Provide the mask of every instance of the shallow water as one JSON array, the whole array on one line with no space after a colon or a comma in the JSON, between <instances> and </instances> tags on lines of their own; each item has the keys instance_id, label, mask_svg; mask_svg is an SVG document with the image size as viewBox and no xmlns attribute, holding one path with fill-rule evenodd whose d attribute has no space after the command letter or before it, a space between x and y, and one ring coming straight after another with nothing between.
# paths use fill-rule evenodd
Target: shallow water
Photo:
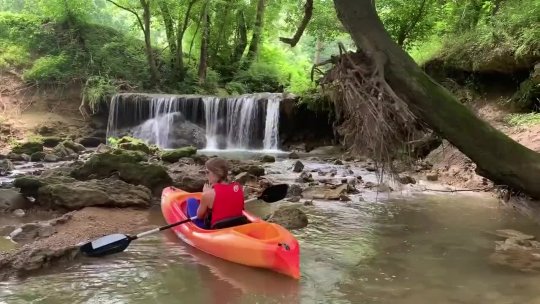
<instances>
[{"instance_id":1,"label":"shallow water","mask_svg":"<svg viewBox=\"0 0 540 304\"><path fill-rule=\"evenodd\" d=\"M389 200L377 201L368 195L367 201L359 201L355 196L351 202L315 201L313 206L304 207L310 222L307 228L295 231L301 246L301 278L298 282L282 275L230 263L200 252L184 244L168 231L137 240L123 253L103 258L85 258L44 271L38 275L0 283L0 303L447 303L536 303L540 298L540 275L525 274L490 264L487 257L493 252L496 238L488 233L498 229L513 229L535 235L539 228L535 223L513 212L500 208L495 200L478 194L470 195L457 194L449 195L419 194L397 200L393 194ZM249 209L260 216L280 206L274 204L252 203ZM158 209L150 215L153 222L163 223ZM277 171L288 163L268 165ZM278 173L271 174L270 178L286 178ZM317 166L306 162L306 167Z\"/></svg>"}]
</instances>

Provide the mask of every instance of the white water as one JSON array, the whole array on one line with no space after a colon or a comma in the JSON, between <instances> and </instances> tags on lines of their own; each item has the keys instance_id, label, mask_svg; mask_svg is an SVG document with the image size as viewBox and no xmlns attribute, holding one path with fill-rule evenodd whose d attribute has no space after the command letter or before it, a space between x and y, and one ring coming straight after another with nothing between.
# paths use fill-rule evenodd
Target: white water
<instances>
[{"instance_id":1,"label":"white water","mask_svg":"<svg viewBox=\"0 0 540 304\"><path fill-rule=\"evenodd\" d=\"M119 114L129 115L132 122L140 121L140 124L132 129L132 136L163 148L175 148L170 135L174 128L182 125L176 122L184 119L200 125L204 129L206 141L205 150L210 151L233 150L249 151L256 147L265 151L279 152L279 112L281 97L277 94L256 94L227 98L222 98L207 96L200 98L163 95L150 98L136 97L126 100L119 95L115 96L111 101L107 133L107 137L120 135ZM204 107L204 124L198 121L198 115L199 103ZM268 98L265 108L264 103L259 101L264 98Z\"/></svg>"},{"instance_id":2,"label":"white water","mask_svg":"<svg viewBox=\"0 0 540 304\"><path fill-rule=\"evenodd\" d=\"M205 111L206 127L206 149L214 150L218 149L218 134L217 136L218 128L218 118L219 110L220 98L214 97L204 97L203 99Z\"/></svg>"},{"instance_id":3,"label":"white water","mask_svg":"<svg viewBox=\"0 0 540 304\"><path fill-rule=\"evenodd\" d=\"M278 150L279 130L279 121L280 99L268 99L266 114L265 129L264 141L263 139L264 146L264 150Z\"/></svg>"}]
</instances>

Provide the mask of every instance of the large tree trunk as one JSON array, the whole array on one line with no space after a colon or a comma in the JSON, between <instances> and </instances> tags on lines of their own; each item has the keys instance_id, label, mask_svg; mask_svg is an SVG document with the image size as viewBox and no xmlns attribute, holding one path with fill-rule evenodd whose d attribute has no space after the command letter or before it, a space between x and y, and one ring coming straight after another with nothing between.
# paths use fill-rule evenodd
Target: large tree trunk
<instances>
[{"instance_id":1,"label":"large tree trunk","mask_svg":"<svg viewBox=\"0 0 540 304\"><path fill-rule=\"evenodd\" d=\"M240 61L247 45L247 28L244 13L241 9L238 13L238 23L236 36L236 46L233 53L231 60L233 64L238 64Z\"/></svg>"},{"instance_id":2,"label":"large tree trunk","mask_svg":"<svg viewBox=\"0 0 540 304\"><path fill-rule=\"evenodd\" d=\"M177 31L176 35L177 39L177 43L176 53L174 54L178 69L177 74L180 81L183 81L185 77L185 70L183 54L183 41L184 35L187 29L189 24L189 20L191 13L191 11L194 5L198 0L191 0L188 5L186 12L184 16L183 23L180 22L182 16L179 16L177 27Z\"/></svg>"},{"instance_id":3,"label":"large tree trunk","mask_svg":"<svg viewBox=\"0 0 540 304\"><path fill-rule=\"evenodd\" d=\"M266 0L258 0L256 18L252 38L249 47L246 59L245 66L246 70L250 66L253 60L257 57L260 43L262 38L262 34L264 26L264 15L266 4Z\"/></svg>"},{"instance_id":4,"label":"large tree trunk","mask_svg":"<svg viewBox=\"0 0 540 304\"><path fill-rule=\"evenodd\" d=\"M152 49L151 38L150 20L151 16L150 9L150 5L149 1L144 0L140 0L141 5L143 8L143 22L144 24L143 29L144 33L147 58L149 65L150 69L151 83L153 86L157 85L158 79L159 79L157 67L153 53Z\"/></svg>"},{"instance_id":5,"label":"large tree trunk","mask_svg":"<svg viewBox=\"0 0 540 304\"><path fill-rule=\"evenodd\" d=\"M386 81L400 98L405 101L418 117L429 125L435 131L450 142L477 164L478 173L492 180L497 184L503 184L524 192L535 198L540 199L540 154L533 151L519 144L477 117L463 105L459 103L453 95L422 71L409 55L405 52L393 41L384 28L376 12L371 0L334 0L335 7L339 18L359 48L372 58L378 60L384 70L384 76Z\"/></svg>"}]
</instances>

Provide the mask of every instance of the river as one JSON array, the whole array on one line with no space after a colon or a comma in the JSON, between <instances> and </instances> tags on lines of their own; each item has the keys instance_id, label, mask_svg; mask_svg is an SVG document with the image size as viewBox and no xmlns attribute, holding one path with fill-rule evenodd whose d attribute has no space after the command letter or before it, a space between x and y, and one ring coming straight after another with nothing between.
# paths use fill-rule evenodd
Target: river
<instances>
[{"instance_id":1,"label":"river","mask_svg":"<svg viewBox=\"0 0 540 304\"><path fill-rule=\"evenodd\" d=\"M500 303L537 303L540 299L538 288L540 276L523 273L490 264L488 258L494 250L494 241L498 239L489 233L499 229L515 229L534 236L539 227L533 221L499 206L496 200L484 194L415 194L400 196L397 192L391 195L365 196L363 202L356 196L351 202L331 201L314 201L313 206L304 207L310 222L307 228L293 231L301 245L301 279L297 281L265 270L254 269L224 261L196 250L183 243L170 231L154 234L136 241L123 253L101 258L82 258L69 263L47 269L31 276L0 282L0 303L210 303ZM279 206L254 202L248 209L260 216ZM157 224L165 223L157 206L148 215ZM272 177L281 178L278 168L291 166L288 162L273 165L277 170Z\"/></svg>"}]
</instances>

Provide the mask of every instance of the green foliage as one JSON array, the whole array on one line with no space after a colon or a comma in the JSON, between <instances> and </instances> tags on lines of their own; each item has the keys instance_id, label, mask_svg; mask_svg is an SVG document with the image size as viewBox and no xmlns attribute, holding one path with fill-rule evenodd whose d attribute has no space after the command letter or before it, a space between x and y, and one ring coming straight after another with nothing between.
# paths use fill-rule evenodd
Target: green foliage
<instances>
[{"instance_id":1,"label":"green foliage","mask_svg":"<svg viewBox=\"0 0 540 304\"><path fill-rule=\"evenodd\" d=\"M529 113L523 114L519 113L517 114L509 114L506 120L508 123L514 126L520 126L535 125L540 124L540 113Z\"/></svg>"},{"instance_id":2,"label":"green foliage","mask_svg":"<svg viewBox=\"0 0 540 304\"><path fill-rule=\"evenodd\" d=\"M31 68L25 71L23 75L24 80L30 82L49 82L62 81L71 77L69 62L68 56L64 54L54 56L56 55L47 55L35 60Z\"/></svg>"},{"instance_id":3,"label":"green foliage","mask_svg":"<svg viewBox=\"0 0 540 304\"><path fill-rule=\"evenodd\" d=\"M93 113L96 113L99 109L101 104L105 103L109 99L117 92L117 88L113 85L113 81L109 78L104 76L90 76L86 82L82 93L84 98L87 102Z\"/></svg>"},{"instance_id":4,"label":"green foliage","mask_svg":"<svg viewBox=\"0 0 540 304\"><path fill-rule=\"evenodd\" d=\"M239 72L236 76L233 81L238 83L242 83L246 87L248 91L253 92L274 92L279 91L281 83L281 76L276 66L267 63L261 62L254 62L248 70L244 70Z\"/></svg>"},{"instance_id":5,"label":"green foliage","mask_svg":"<svg viewBox=\"0 0 540 304\"><path fill-rule=\"evenodd\" d=\"M9 68L10 67L19 67L23 65L28 63L30 59L30 55L28 51L23 47L19 45L15 45L9 42L4 40L0 40L0 70Z\"/></svg>"}]
</instances>

